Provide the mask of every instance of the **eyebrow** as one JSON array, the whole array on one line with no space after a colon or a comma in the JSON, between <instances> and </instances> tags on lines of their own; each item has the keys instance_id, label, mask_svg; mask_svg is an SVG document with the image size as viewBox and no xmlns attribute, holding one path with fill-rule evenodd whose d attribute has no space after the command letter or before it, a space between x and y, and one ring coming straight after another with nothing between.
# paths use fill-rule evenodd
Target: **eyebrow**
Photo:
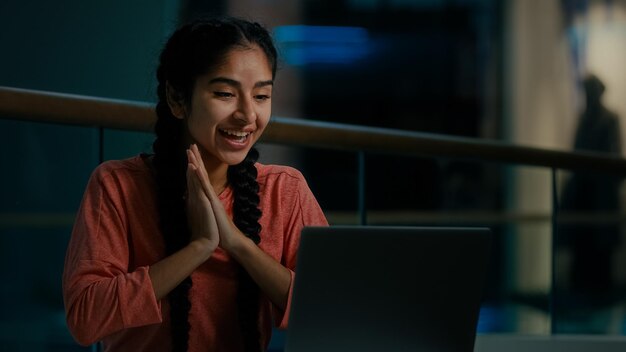
<instances>
[{"instance_id":1,"label":"eyebrow","mask_svg":"<svg viewBox=\"0 0 626 352\"><path fill-rule=\"evenodd\" d=\"M238 81L229 78L223 77L217 77L210 80L209 84L219 83L223 83L229 85L239 88L241 87L241 83ZM268 80L264 81L260 81L254 84L254 88L258 88L270 85L274 86L273 85L273 80Z\"/></svg>"}]
</instances>

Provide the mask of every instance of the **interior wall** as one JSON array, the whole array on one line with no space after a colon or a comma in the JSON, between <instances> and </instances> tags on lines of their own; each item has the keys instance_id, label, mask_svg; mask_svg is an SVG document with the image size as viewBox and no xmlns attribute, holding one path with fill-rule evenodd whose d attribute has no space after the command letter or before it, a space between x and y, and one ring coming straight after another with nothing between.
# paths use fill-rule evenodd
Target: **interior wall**
<instances>
[{"instance_id":1,"label":"interior wall","mask_svg":"<svg viewBox=\"0 0 626 352\"><path fill-rule=\"evenodd\" d=\"M507 9L507 24L505 68L505 122L508 141L514 144L564 150L571 149L576 119L573 69L570 63L569 49L561 12L560 0L510 0ZM525 292L548 293L551 280L551 246L552 226L548 216L545 221L517 227L512 246L513 257L511 272L515 272L513 285L515 289ZM514 211L527 214L552 215L552 176L550 171L530 168L518 168L512 174L512 195L509 206ZM532 324L544 330L548 323L545 317L537 316Z\"/></svg>"},{"instance_id":2,"label":"interior wall","mask_svg":"<svg viewBox=\"0 0 626 352\"><path fill-rule=\"evenodd\" d=\"M0 173L0 257L3 261L0 270L3 281L0 291L0 350L23 351L79 350L66 329L61 291L61 277L65 252L73 221L89 176L100 160L101 141L105 143L105 158L133 156L150 145L136 134L105 131L103 141L97 128L43 124L0 119L0 162L5 172ZM2 0L0 4L0 43L2 47L0 58L0 86L5 86L131 100L154 101L155 72L157 56L165 37L175 24L177 17L177 0L97 1L72 1Z\"/></svg>"}]
</instances>

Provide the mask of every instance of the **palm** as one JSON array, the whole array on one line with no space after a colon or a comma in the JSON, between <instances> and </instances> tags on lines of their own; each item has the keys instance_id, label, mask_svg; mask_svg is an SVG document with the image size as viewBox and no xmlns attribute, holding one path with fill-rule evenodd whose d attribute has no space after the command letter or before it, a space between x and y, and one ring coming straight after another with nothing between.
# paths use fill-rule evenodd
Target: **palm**
<instances>
[{"instance_id":1,"label":"palm","mask_svg":"<svg viewBox=\"0 0 626 352\"><path fill-rule=\"evenodd\" d=\"M208 239L214 249L219 243L219 230L211 203L204 191L200 181L196 175L195 166L190 160L187 172L188 193L186 202L188 222L191 231L192 241L203 238Z\"/></svg>"},{"instance_id":2,"label":"palm","mask_svg":"<svg viewBox=\"0 0 626 352\"><path fill-rule=\"evenodd\" d=\"M226 212L221 202L215 192L211 184L199 151L196 145L192 145L189 155L190 164L192 165L195 172L194 183L199 188L198 192L204 195L198 198L203 200L202 209L211 209L210 214L207 214L207 222L212 232L217 234L219 245L228 252L230 248L236 245L237 241L244 237L238 230ZM204 203L205 201L209 204Z\"/></svg>"}]
</instances>

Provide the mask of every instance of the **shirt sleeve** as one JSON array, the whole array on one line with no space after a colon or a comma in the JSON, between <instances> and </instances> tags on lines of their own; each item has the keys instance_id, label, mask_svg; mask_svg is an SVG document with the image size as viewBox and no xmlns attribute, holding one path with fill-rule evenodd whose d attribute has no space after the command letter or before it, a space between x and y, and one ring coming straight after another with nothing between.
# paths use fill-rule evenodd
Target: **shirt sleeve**
<instances>
[{"instance_id":1,"label":"shirt sleeve","mask_svg":"<svg viewBox=\"0 0 626 352\"><path fill-rule=\"evenodd\" d=\"M124 329L162 322L161 307L155 296L147 267L140 267L129 273L129 247L127 222L120 182L112 173L107 173L101 165L91 176L76 218L66 256L63 277L63 294L68 328L78 343L85 345L92 344L106 336Z\"/></svg>"},{"instance_id":2,"label":"shirt sleeve","mask_svg":"<svg viewBox=\"0 0 626 352\"><path fill-rule=\"evenodd\" d=\"M295 205L285 210L291 213L284 217L289 220L286 225L285 238L285 244L283 249L282 264L290 271L291 279L286 307L284 311L276 308L274 310L274 317L277 327L285 330L288 326L288 319L291 306L293 289L295 278L295 271L298 247L299 247L301 231L306 226L329 226L324 214L302 174L297 171L297 182L295 187Z\"/></svg>"}]
</instances>

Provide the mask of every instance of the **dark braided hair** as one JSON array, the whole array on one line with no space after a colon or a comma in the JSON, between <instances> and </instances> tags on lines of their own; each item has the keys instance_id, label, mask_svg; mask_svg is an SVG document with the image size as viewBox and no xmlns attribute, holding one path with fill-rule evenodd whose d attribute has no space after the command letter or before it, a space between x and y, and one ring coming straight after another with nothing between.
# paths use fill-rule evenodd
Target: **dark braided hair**
<instances>
[{"instance_id":1,"label":"dark braided hair","mask_svg":"<svg viewBox=\"0 0 626 352\"><path fill-rule=\"evenodd\" d=\"M252 148L242 163L229 167L227 174L228 180L233 190L233 221L238 228L258 245L261 240L260 236L261 226L258 222L262 212L258 209L259 198L258 193L259 187L256 180L257 170L254 165L259 155L257 150ZM261 351L260 336L258 324L259 298L259 288L244 268L239 266L239 286L237 298L238 308L238 315L242 332L245 351Z\"/></svg>"},{"instance_id":2,"label":"dark braided hair","mask_svg":"<svg viewBox=\"0 0 626 352\"><path fill-rule=\"evenodd\" d=\"M273 78L276 71L277 54L269 33L261 25L236 18L226 17L195 21L180 28L170 37L161 54L157 71L158 87L157 120L155 128L156 139L153 145L154 155L153 163L156 174L159 218L168 256L182 248L190 241L190 230L187 223L184 196L187 188L186 181L187 158L185 150L188 146L184 144L185 122L174 117L167 103L166 86L170 86L177 99L189 106L196 78L210 71L222 63L226 54L235 47L244 48L258 45L264 52L270 64ZM233 222L242 232L256 243L260 243L260 216L256 163L259 155L253 147L242 163L228 167L227 178L233 192ZM262 351L258 321L260 289L241 266L239 272L238 314L245 351ZM187 351L189 328L188 316L191 305L188 296L192 283L191 277L187 277L169 295L173 351Z\"/></svg>"}]
</instances>

